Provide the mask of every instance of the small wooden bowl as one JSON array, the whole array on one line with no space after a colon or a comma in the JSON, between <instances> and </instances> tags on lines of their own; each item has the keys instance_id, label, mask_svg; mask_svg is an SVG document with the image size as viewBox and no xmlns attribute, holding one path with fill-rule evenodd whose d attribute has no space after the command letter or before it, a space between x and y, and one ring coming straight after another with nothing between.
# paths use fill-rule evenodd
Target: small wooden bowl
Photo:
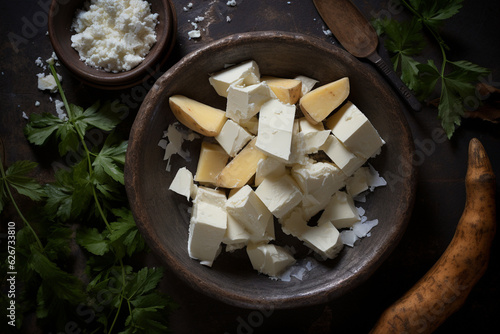
<instances>
[{"instance_id":1,"label":"small wooden bowl","mask_svg":"<svg viewBox=\"0 0 500 334\"><path fill-rule=\"evenodd\" d=\"M192 287L214 298L239 307L254 308L263 307L288 308L313 305L329 301L344 294L368 279L397 245L405 230L410 216L415 194L415 169L411 162L414 149L411 133L400 106L393 93L376 71L339 48L317 39L299 34L280 32L258 32L233 35L214 42L188 55L160 77L150 91L142 104L132 128L126 160L125 171L126 190L137 224L150 247L167 266ZM201 140L184 143L184 147L191 153L192 160L188 162L177 156L172 157L172 170L167 173L163 159L164 150L157 145L167 127L176 121L169 107L168 98L174 94L182 94L218 108L225 109L225 99L218 96L208 82L209 74L220 70L227 64L235 64L250 59L257 61L262 74L293 78L297 75L305 75L320 81L318 86L345 76L350 77L351 91L349 98L367 115L386 142L381 154L369 161L390 183L370 194L363 206L369 219L378 219L380 224L372 230L371 236L358 241L354 248L345 247L336 259L322 262L301 281L294 279L289 282L273 280L253 270L244 250L232 253L222 252L210 269L188 257L187 247L189 216L186 198L167 190L178 168L185 166L195 174ZM276 224L276 235L280 234L281 228ZM299 243L295 247L305 247Z\"/></svg>"},{"instance_id":2,"label":"small wooden bowl","mask_svg":"<svg viewBox=\"0 0 500 334\"><path fill-rule=\"evenodd\" d=\"M71 45L71 36L75 33L71 28L77 9L83 8L84 0L68 1L52 0L48 18L48 26L49 36L54 50L61 63L65 66L79 79L88 85L98 88L110 90L117 90L132 87L143 82L159 71L168 57L175 42L177 26L176 12L170 0L150 0L152 13L158 13L159 22L156 27L157 41L152 47L142 63L131 70L117 73L112 73L86 65L80 58L78 53Z\"/></svg>"}]
</instances>

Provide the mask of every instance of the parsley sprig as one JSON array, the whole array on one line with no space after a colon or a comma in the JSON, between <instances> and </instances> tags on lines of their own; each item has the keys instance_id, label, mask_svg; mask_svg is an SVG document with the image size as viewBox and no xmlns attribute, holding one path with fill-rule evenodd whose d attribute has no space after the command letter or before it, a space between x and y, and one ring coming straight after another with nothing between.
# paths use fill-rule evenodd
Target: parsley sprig
<instances>
[{"instance_id":1,"label":"parsley sprig","mask_svg":"<svg viewBox=\"0 0 500 334\"><path fill-rule=\"evenodd\" d=\"M45 145L55 139L61 158L69 153L78 158L72 164L55 172L55 181L44 186L28 176L37 165L28 161L18 161L5 170L1 166L0 199L0 213L9 199L25 226L17 234L19 263L24 263L21 276L25 282L25 298L21 299L24 311L36 310L40 325L52 330L62 330L69 321L76 323L83 332L162 333L168 329L167 312L174 307L173 302L156 289L163 275L162 268L133 268L132 256L148 250L136 226L125 195L123 169L128 141L121 139L116 130L120 120L118 116L121 106L118 102L95 103L87 109L68 103L53 64L48 63L55 80L68 117L61 118L49 113L31 115L24 130L28 141L35 145ZM33 217L36 227L25 217L17 204L11 189L15 189L19 195L28 196L32 201L42 201L43 210ZM72 271L72 256L71 245L75 243L84 249L87 262L84 277L78 277ZM91 129L99 129L103 134L101 144L92 141L85 137ZM36 295L36 303L32 302L32 295Z\"/></svg>"},{"instance_id":2,"label":"parsley sprig","mask_svg":"<svg viewBox=\"0 0 500 334\"><path fill-rule=\"evenodd\" d=\"M448 56L449 48L440 34L440 29L444 22L458 13L462 6L463 0L438 0L434 1L412 0L402 0L402 4L411 11L412 17L410 21L400 21L393 19L378 19L373 21L378 33L386 35L385 46L392 55L391 59L395 70L401 70L401 80L406 83L409 88L416 92L418 98L423 101L433 96L436 88L440 90L438 104L438 117L448 137L451 138L456 128L460 125L466 109L471 107L467 105L468 100L475 97L475 84L483 76L487 75L491 71L465 60L455 61L450 60ZM425 46L424 30L428 32L439 46L442 59L440 66L433 61L419 62L416 58L423 53Z\"/></svg>"}]
</instances>

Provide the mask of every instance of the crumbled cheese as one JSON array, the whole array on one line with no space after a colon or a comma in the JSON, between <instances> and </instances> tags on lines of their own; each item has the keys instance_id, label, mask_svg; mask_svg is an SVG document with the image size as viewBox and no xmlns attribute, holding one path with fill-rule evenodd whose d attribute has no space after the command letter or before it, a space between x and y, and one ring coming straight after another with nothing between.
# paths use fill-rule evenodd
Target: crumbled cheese
<instances>
[{"instance_id":1,"label":"crumbled cheese","mask_svg":"<svg viewBox=\"0 0 500 334\"><path fill-rule=\"evenodd\" d=\"M227 1L226 5L229 6L233 7L237 6L237 4L236 0L231 0Z\"/></svg>"},{"instance_id":2,"label":"crumbled cheese","mask_svg":"<svg viewBox=\"0 0 500 334\"><path fill-rule=\"evenodd\" d=\"M156 41L155 27L158 22L158 14L152 14L149 2L142 0L91 0L84 10L78 11L72 26L76 33L71 37L72 47L78 51L81 60L90 66L103 69L110 72L128 71L135 67L143 61Z\"/></svg>"},{"instance_id":3,"label":"crumbled cheese","mask_svg":"<svg viewBox=\"0 0 500 334\"><path fill-rule=\"evenodd\" d=\"M22 117L26 119L30 119L29 118L25 112L23 110L22 115Z\"/></svg>"},{"instance_id":4,"label":"crumbled cheese","mask_svg":"<svg viewBox=\"0 0 500 334\"><path fill-rule=\"evenodd\" d=\"M232 21L231 17L230 16L226 16L226 22L228 22L228 23Z\"/></svg>"},{"instance_id":5,"label":"crumbled cheese","mask_svg":"<svg viewBox=\"0 0 500 334\"><path fill-rule=\"evenodd\" d=\"M170 125L164 135L168 140L163 139L159 141L158 146L165 148L164 160L167 160L167 165L166 170L169 171L171 166L170 161L171 157L175 154L180 155L184 160L189 161L191 159L189 151L182 149L182 145L185 140L192 141L200 137L189 130L181 131L179 126L180 124L176 122Z\"/></svg>"},{"instance_id":6,"label":"crumbled cheese","mask_svg":"<svg viewBox=\"0 0 500 334\"><path fill-rule=\"evenodd\" d=\"M50 74L47 75L43 73L39 73L37 74L38 80L38 89L41 90L48 90L54 94L57 90L57 85L54 77ZM62 77L58 74L58 78L60 82L62 81Z\"/></svg>"},{"instance_id":7,"label":"crumbled cheese","mask_svg":"<svg viewBox=\"0 0 500 334\"><path fill-rule=\"evenodd\" d=\"M68 118L65 111L63 110L64 106L64 103L61 101L56 99L55 102L56 112L59 119L66 121L68 120Z\"/></svg>"},{"instance_id":8,"label":"crumbled cheese","mask_svg":"<svg viewBox=\"0 0 500 334\"><path fill-rule=\"evenodd\" d=\"M40 106L40 102L39 101L35 101L35 105L36 107Z\"/></svg>"},{"instance_id":9,"label":"crumbled cheese","mask_svg":"<svg viewBox=\"0 0 500 334\"><path fill-rule=\"evenodd\" d=\"M200 30L192 30L188 32L188 35L189 39L194 39L202 37L201 36L201 34Z\"/></svg>"}]
</instances>

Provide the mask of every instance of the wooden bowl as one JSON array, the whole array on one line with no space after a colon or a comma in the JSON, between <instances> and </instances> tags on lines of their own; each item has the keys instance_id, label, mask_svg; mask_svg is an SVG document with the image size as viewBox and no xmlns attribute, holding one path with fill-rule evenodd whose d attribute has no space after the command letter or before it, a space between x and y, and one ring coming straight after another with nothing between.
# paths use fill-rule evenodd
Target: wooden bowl
<instances>
[{"instance_id":1,"label":"wooden bowl","mask_svg":"<svg viewBox=\"0 0 500 334\"><path fill-rule=\"evenodd\" d=\"M88 85L101 89L116 90L132 87L141 83L151 77L159 71L168 57L175 42L177 26L176 12L170 0L149 0L152 13L158 13L159 22L156 27L157 41L152 47L142 63L130 70L117 73L106 72L105 70L94 68L86 64L81 60L77 51L71 45L71 36L75 33L71 28L77 9L83 8L84 0L68 1L52 0L48 17L48 28L50 40L55 52L61 63L65 66L79 79Z\"/></svg>"},{"instance_id":2,"label":"wooden bowl","mask_svg":"<svg viewBox=\"0 0 500 334\"><path fill-rule=\"evenodd\" d=\"M188 55L160 77L143 102L132 127L125 167L126 190L137 224L150 247L169 268L192 287L214 298L239 307L254 308L262 307L289 308L324 303L344 294L368 279L397 245L405 230L410 216L415 194L415 169L411 162L414 147L409 128L400 106L393 93L375 70L335 46L308 36L282 32L258 32L233 35L214 42ZM369 219L377 218L380 224L372 230L371 236L358 241L354 248L345 247L336 259L322 262L301 281L294 279L288 282L271 279L253 270L244 250L232 253L223 252L214 262L213 267L209 268L188 257L187 247L189 216L186 198L167 190L178 168L185 166L195 174L201 139L193 142L185 142L185 147L191 154L192 160L187 162L178 156L172 157L172 170L167 173L162 149L157 145L168 125L177 121L169 108L168 97L174 94L182 94L225 110L225 99L218 96L209 84L209 74L222 69L227 64L234 64L250 59L255 60L259 65L262 74L286 77L294 77L301 74L319 80L321 85L345 76L350 77L351 89L350 99L366 114L387 143L378 157L369 161L388 180L388 185L370 194L363 206ZM276 225L276 234L282 230Z\"/></svg>"}]
</instances>

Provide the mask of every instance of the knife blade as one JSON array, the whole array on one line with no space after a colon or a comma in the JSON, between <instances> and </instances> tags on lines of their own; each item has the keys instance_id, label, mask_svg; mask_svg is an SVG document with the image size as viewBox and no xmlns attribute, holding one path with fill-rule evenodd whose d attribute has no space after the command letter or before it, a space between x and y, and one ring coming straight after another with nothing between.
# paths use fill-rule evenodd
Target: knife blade
<instances>
[{"instance_id":1,"label":"knife blade","mask_svg":"<svg viewBox=\"0 0 500 334\"><path fill-rule=\"evenodd\" d=\"M321 17L340 44L350 53L357 58L364 58L372 62L382 73L409 106L415 111L419 111L422 106L415 96L388 64L381 58L377 51L379 42L377 33L373 27L354 4L349 0L312 0Z\"/></svg>"}]
</instances>

